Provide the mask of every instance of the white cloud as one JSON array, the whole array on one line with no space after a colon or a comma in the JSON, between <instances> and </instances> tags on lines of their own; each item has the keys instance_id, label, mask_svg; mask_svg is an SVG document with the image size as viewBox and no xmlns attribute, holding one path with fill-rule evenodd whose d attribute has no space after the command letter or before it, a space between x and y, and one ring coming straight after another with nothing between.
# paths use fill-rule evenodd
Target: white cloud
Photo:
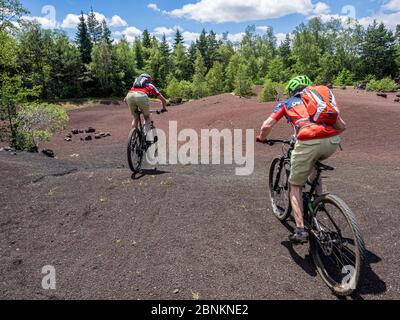
<instances>
[{"instance_id":1,"label":"white cloud","mask_svg":"<svg viewBox=\"0 0 400 320\"><path fill-rule=\"evenodd\" d=\"M279 33L275 34L275 35L277 39L277 43L278 45L282 44L285 40L286 38L286 34L284 33Z\"/></svg>"},{"instance_id":2,"label":"white cloud","mask_svg":"<svg viewBox=\"0 0 400 320\"><path fill-rule=\"evenodd\" d=\"M149 3L151 4L148 4L147 8L148 6L148 8L158 12L162 11L158 8L157 4L153 3Z\"/></svg>"},{"instance_id":3,"label":"white cloud","mask_svg":"<svg viewBox=\"0 0 400 320\"><path fill-rule=\"evenodd\" d=\"M170 36L175 33L179 28L180 31L184 31L182 30L184 29L179 26L175 26L172 28L170 28L162 26L160 27L156 27L154 30L154 34L158 36L161 36L165 34L166 36Z\"/></svg>"},{"instance_id":4,"label":"white cloud","mask_svg":"<svg viewBox=\"0 0 400 320\"><path fill-rule=\"evenodd\" d=\"M327 4L323 2L319 2L315 5L314 9L314 13L317 15L328 14L330 11L330 6Z\"/></svg>"},{"instance_id":5,"label":"white cloud","mask_svg":"<svg viewBox=\"0 0 400 320\"><path fill-rule=\"evenodd\" d=\"M114 33L117 35L123 35L126 37L127 41L131 43L135 41L137 38L141 36L142 32L142 31L135 27L129 27L119 33Z\"/></svg>"},{"instance_id":6,"label":"white cloud","mask_svg":"<svg viewBox=\"0 0 400 320\"><path fill-rule=\"evenodd\" d=\"M47 29L54 29L58 27L58 25L56 21L45 17L38 17L32 16L34 17L29 16L25 16L21 18L24 20L30 21L34 21L41 25L42 28Z\"/></svg>"},{"instance_id":7,"label":"white cloud","mask_svg":"<svg viewBox=\"0 0 400 320\"><path fill-rule=\"evenodd\" d=\"M124 27L128 26L128 23L118 15L114 15L111 19L109 19L103 14L97 12L93 12L96 18L101 23L104 19L110 27ZM61 25L62 28L69 29L73 29L77 27L79 23L80 15L72 14L68 14L64 19ZM88 15L84 14L85 19L87 19Z\"/></svg>"},{"instance_id":8,"label":"white cloud","mask_svg":"<svg viewBox=\"0 0 400 320\"><path fill-rule=\"evenodd\" d=\"M400 11L400 0L390 0L389 2L382 6L384 7L381 7L385 10L394 11Z\"/></svg>"},{"instance_id":9,"label":"white cloud","mask_svg":"<svg viewBox=\"0 0 400 320\"><path fill-rule=\"evenodd\" d=\"M376 14L372 16L366 17L359 19L360 24L364 26L367 26L373 23L374 19L375 20L379 23L383 22L387 27L393 30L395 30L397 25L399 24L400 18L400 11L392 13L389 14L381 12Z\"/></svg>"},{"instance_id":10,"label":"white cloud","mask_svg":"<svg viewBox=\"0 0 400 320\"><path fill-rule=\"evenodd\" d=\"M321 2L316 5L313 4L311 0L294 0L288 1L266 0L249 0L245 1L225 0L200 0L195 3L187 4L180 8L167 12L170 16L181 18L185 18L203 22L221 23L228 22L240 22L260 20L283 17L292 14L310 15L316 10L319 12L328 10L329 6Z\"/></svg>"},{"instance_id":11,"label":"white cloud","mask_svg":"<svg viewBox=\"0 0 400 320\"><path fill-rule=\"evenodd\" d=\"M200 33L191 32L187 31L184 31L182 35L184 39L184 41L190 43L195 41L199 38L200 34Z\"/></svg>"},{"instance_id":12,"label":"white cloud","mask_svg":"<svg viewBox=\"0 0 400 320\"><path fill-rule=\"evenodd\" d=\"M228 40L235 43L235 42L239 42L242 41L242 40L245 35L245 33L241 32L243 33L229 34L228 33L227 40ZM222 38L222 35L220 35L218 36Z\"/></svg>"},{"instance_id":13,"label":"white cloud","mask_svg":"<svg viewBox=\"0 0 400 320\"><path fill-rule=\"evenodd\" d=\"M111 20L110 22L109 20L109 25L112 27L124 27L128 26L128 23L123 19L119 16L118 15L114 15Z\"/></svg>"},{"instance_id":14,"label":"white cloud","mask_svg":"<svg viewBox=\"0 0 400 320\"><path fill-rule=\"evenodd\" d=\"M271 26L257 26L256 29L262 32L266 32L270 30L271 28Z\"/></svg>"}]
</instances>

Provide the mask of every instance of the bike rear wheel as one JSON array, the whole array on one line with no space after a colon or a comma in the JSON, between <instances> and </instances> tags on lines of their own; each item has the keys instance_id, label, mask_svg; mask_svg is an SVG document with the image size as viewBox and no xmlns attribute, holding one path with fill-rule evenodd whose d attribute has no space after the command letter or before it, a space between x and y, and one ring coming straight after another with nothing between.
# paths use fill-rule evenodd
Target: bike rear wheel
<instances>
[{"instance_id":1,"label":"bike rear wheel","mask_svg":"<svg viewBox=\"0 0 400 320\"><path fill-rule=\"evenodd\" d=\"M144 153L144 151L142 147L142 137L141 133L138 129L134 128L130 132L129 136L127 150L128 159L128 163L130 168L133 173L136 173L140 172L142 165Z\"/></svg>"},{"instance_id":2,"label":"bike rear wheel","mask_svg":"<svg viewBox=\"0 0 400 320\"><path fill-rule=\"evenodd\" d=\"M333 195L326 195L316 199L314 206L316 214L311 224L310 241L310 251L318 272L324 281L335 294L341 296L347 296L353 293L357 289L361 275L363 266L365 247L363 238L358 224L354 215L348 206L339 198Z\"/></svg>"},{"instance_id":3,"label":"bike rear wheel","mask_svg":"<svg viewBox=\"0 0 400 320\"><path fill-rule=\"evenodd\" d=\"M273 159L270 169L269 178L269 194L274 215L276 216L276 218L283 222L287 220L290 216L292 210L290 200L290 186L289 182L290 168L288 168L289 164L280 158Z\"/></svg>"}]
</instances>

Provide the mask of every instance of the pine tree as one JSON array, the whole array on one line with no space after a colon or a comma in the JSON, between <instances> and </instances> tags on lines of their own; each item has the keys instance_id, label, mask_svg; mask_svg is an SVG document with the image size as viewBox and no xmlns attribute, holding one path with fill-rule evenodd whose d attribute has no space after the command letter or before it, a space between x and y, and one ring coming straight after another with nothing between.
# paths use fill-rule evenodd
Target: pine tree
<instances>
[{"instance_id":1,"label":"pine tree","mask_svg":"<svg viewBox=\"0 0 400 320\"><path fill-rule=\"evenodd\" d=\"M207 96L208 90L207 86L205 82L205 75L207 70L205 64L204 59L200 51L201 50L197 50L195 63L194 66L194 70L195 70L193 78L193 97L196 99L201 98L205 96Z\"/></svg>"},{"instance_id":2,"label":"pine tree","mask_svg":"<svg viewBox=\"0 0 400 320\"><path fill-rule=\"evenodd\" d=\"M143 46L148 49L151 48L151 39L149 31L146 28L143 32L142 36L143 38L142 43L143 41Z\"/></svg>"},{"instance_id":3,"label":"pine tree","mask_svg":"<svg viewBox=\"0 0 400 320\"><path fill-rule=\"evenodd\" d=\"M101 40L105 42L111 47L113 42L112 35L112 33L107 24L106 20L103 20L101 26L102 32L101 36Z\"/></svg>"},{"instance_id":4,"label":"pine tree","mask_svg":"<svg viewBox=\"0 0 400 320\"><path fill-rule=\"evenodd\" d=\"M96 44L101 40L102 34L102 29L101 25L97 19L93 10L93 8L91 8L91 10L88 16L87 21L87 27L92 43Z\"/></svg>"},{"instance_id":5,"label":"pine tree","mask_svg":"<svg viewBox=\"0 0 400 320\"><path fill-rule=\"evenodd\" d=\"M177 29L175 34L174 41L174 48L175 50L177 46L184 43L184 39L182 34L181 33L179 29Z\"/></svg>"},{"instance_id":6,"label":"pine tree","mask_svg":"<svg viewBox=\"0 0 400 320\"><path fill-rule=\"evenodd\" d=\"M186 50L183 44L178 44L175 49L172 57L173 61L174 71L174 76L178 81L185 80L189 80L190 78L189 65L189 61L187 55Z\"/></svg>"},{"instance_id":7,"label":"pine tree","mask_svg":"<svg viewBox=\"0 0 400 320\"><path fill-rule=\"evenodd\" d=\"M213 66L209 71L207 74L205 79L209 90L210 95L216 95L222 93L224 90L224 75L223 66L220 62L215 62Z\"/></svg>"},{"instance_id":8,"label":"pine tree","mask_svg":"<svg viewBox=\"0 0 400 320\"><path fill-rule=\"evenodd\" d=\"M144 66L144 61L142 44L140 40L136 40L134 44L134 49L135 55L136 65L139 70L143 70Z\"/></svg>"},{"instance_id":9,"label":"pine tree","mask_svg":"<svg viewBox=\"0 0 400 320\"><path fill-rule=\"evenodd\" d=\"M292 66L291 51L291 43L290 34L286 34L285 40L283 41L278 50L279 52L279 56L281 57L283 64L284 68L287 69L291 67Z\"/></svg>"},{"instance_id":10,"label":"pine tree","mask_svg":"<svg viewBox=\"0 0 400 320\"><path fill-rule=\"evenodd\" d=\"M92 45L88 31L87 25L85 20L83 12L81 12L81 15L79 19L80 21L77 28L76 41L77 42L81 57L81 60L83 64L89 64L91 61L91 57Z\"/></svg>"},{"instance_id":11,"label":"pine tree","mask_svg":"<svg viewBox=\"0 0 400 320\"><path fill-rule=\"evenodd\" d=\"M375 21L366 30L364 43L362 47L362 51L361 55L364 66L364 76L371 74L375 75L379 79L389 76L394 76L396 72L395 61L396 58L395 41L392 31L388 30L383 23L379 24Z\"/></svg>"},{"instance_id":12,"label":"pine tree","mask_svg":"<svg viewBox=\"0 0 400 320\"><path fill-rule=\"evenodd\" d=\"M192 42L188 50L188 63L189 61L188 69L189 79L192 79L194 74L194 67L196 59L197 49L196 43Z\"/></svg>"}]
</instances>

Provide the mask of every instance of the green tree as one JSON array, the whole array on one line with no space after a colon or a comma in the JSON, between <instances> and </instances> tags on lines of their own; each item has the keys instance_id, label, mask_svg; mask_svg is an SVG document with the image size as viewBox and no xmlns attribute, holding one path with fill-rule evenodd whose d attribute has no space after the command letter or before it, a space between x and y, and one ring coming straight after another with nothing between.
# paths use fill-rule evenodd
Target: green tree
<instances>
[{"instance_id":1,"label":"green tree","mask_svg":"<svg viewBox=\"0 0 400 320\"><path fill-rule=\"evenodd\" d=\"M88 64L91 62L92 44L85 19L83 12L81 12L81 17L80 15L79 21L80 21L77 28L76 39L77 44L80 52L81 60L83 64Z\"/></svg>"},{"instance_id":2,"label":"green tree","mask_svg":"<svg viewBox=\"0 0 400 320\"><path fill-rule=\"evenodd\" d=\"M205 65L204 59L200 51L201 50L197 50L196 58L194 66L194 70L195 70L193 78L193 97L196 99L204 97L208 95L208 88L205 81L205 75L207 71L207 69Z\"/></svg>"},{"instance_id":3,"label":"green tree","mask_svg":"<svg viewBox=\"0 0 400 320\"><path fill-rule=\"evenodd\" d=\"M246 65L242 63L237 66L238 69L237 72L235 80L234 91L236 95L243 97L250 95L252 93L253 85L251 78L247 69Z\"/></svg>"},{"instance_id":4,"label":"green tree","mask_svg":"<svg viewBox=\"0 0 400 320\"><path fill-rule=\"evenodd\" d=\"M187 55L186 50L183 44L178 44L175 48L175 49L172 56L173 63L174 69L173 67L174 73L173 71L174 76L178 81L185 80L190 80L189 65L189 61Z\"/></svg>"},{"instance_id":5,"label":"green tree","mask_svg":"<svg viewBox=\"0 0 400 320\"><path fill-rule=\"evenodd\" d=\"M176 50L177 46L185 44L184 43L184 38L180 30L178 29L177 29L175 34L174 41L174 50Z\"/></svg>"},{"instance_id":6,"label":"green tree","mask_svg":"<svg viewBox=\"0 0 400 320\"><path fill-rule=\"evenodd\" d=\"M102 32L101 35L101 40L108 44L111 47L113 43L114 40L112 38L112 33L107 24L106 20L103 20L101 24L101 28Z\"/></svg>"},{"instance_id":7,"label":"green tree","mask_svg":"<svg viewBox=\"0 0 400 320\"><path fill-rule=\"evenodd\" d=\"M115 91L114 89L115 94L122 95L131 85L135 77L138 73L136 67L137 67L135 57L136 59L136 51L132 50L126 39L127 38L123 38L114 46L116 65L117 81ZM137 44L141 46L139 39L135 43L135 48Z\"/></svg>"},{"instance_id":8,"label":"green tree","mask_svg":"<svg viewBox=\"0 0 400 320\"><path fill-rule=\"evenodd\" d=\"M143 70L144 66L145 66L144 59L144 55L143 50L142 43L140 40L136 40L134 44L134 49L135 55L136 65L139 70Z\"/></svg>"},{"instance_id":9,"label":"green tree","mask_svg":"<svg viewBox=\"0 0 400 320\"><path fill-rule=\"evenodd\" d=\"M21 17L25 14L26 14L30 13L24 8L19 0L0 0L0 32L2 32L6 30L6 28L12 28L14 27L13 22L15 21L19 22Z\"/></svg>"},{"instance_id":10,"label":"green tree","mask_svg":"<svg viewBox=\"0 0 400 320\"><path fill-rule=\"evenodd\" d=\"M283 60L278 57L274 59L270 63L267 74L267 78L277 83L282 83L286 82L290 80L290 75L285 68Z\"/></svg>"},{"instance_id":11,"label":"green tree","mask_svg":"<svg viewBox=\"0 0 400 320\"><path fill-rule=\"evenodd\" d=\"M209 94L212 95L216 95L224 92L224 73L223 66L220 62L215 62L213 66L209 71L206 76L205 80L207 84L209 90Z\"/></svg>"},{"instance_id":12,"label":"green tree","mask_svg":"<svg viewBox=\"0 0 400 320\"><path fill-rule=\"evenodd\" d=\"M367 28L361 54L364 67L362 73L366 76L371 73L380 79L386 76L394 76L396 72L396 59L395 38L393 35L392 31L388 30L383 23L379 24L375 21Z\"/></svg>"},{"instance_id":13,"label":"green tree","mask_svg":"<svg viewBox=\"0 0 400 320\"><path fill-rule=\"evenodd\" d=\"M93 46L92 57L91 62L88 68L89 73L92 79L96 81L99 86L96 91L97 94L101 96L108 96L112 93L115 88L115 74L114 72L115 70L113 62L113 53L110 47L106 41L101 41L98 45Z\"/></svg>"},{"instance_id":14,"label":"green tree","mask_svg":"<svg viewBox=\"0 0 400 320\"><path fill-rule=\"evenodd\" d=\"M152 45L151 42L151 37L149 31L146 29L145 29L142 34L142 36L143 40L142 40L144 48L150 49Z\"/></svg>"},{"instance_id":15,"label":"green tree","mask_svg":"<svg viewBox=\"0 0 400 320\"><path fill-rule=\"evenodd\" d=\"M50 57L51 73L52 95L56 98L66 99L67 98L79 98L82 94L79 78L80 78L80 67L81 63L79 49L70 42L68 36L64 33L55 34L54 45L54 49Z\"/></svg>"},{"instance_id":16,"label":"green tree","mask_svg":"<svg viewBox=\"0 0 400 320\"><path fill-rule=\"evenodd\" d=\"M101 40L102 36L102 27L100 23L97 19L93 10L93 8L91 8L91 10L89 14L88 13L87 23L87 27L88 33L93 44L96 44Z\"/></svg>"}]
</instances>

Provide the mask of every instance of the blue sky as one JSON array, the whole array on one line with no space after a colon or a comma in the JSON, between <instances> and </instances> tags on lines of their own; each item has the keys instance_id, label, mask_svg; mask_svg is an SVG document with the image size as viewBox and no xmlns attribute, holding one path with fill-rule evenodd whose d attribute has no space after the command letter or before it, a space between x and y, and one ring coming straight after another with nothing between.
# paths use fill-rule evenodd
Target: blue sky
<instances>
[{"instance_id":1,"label":"blue sky","mask_svg":"<svg viewBox=\"0 0 400 320\"><path fill-rule=\"evenodd\" d=\"M174 29L179 28L183 31L187 43L194 39L203 28L212 29L219 34L229 31L231 40L240 40L242 34L247 25L256 25L261 34L266 26L272 26L279 39L284 34L290 32L300 23L316 15L328 19L333 16L339 18L349 16L355 17L363 24L368 24L374 19L383 21L392 28L400 21L400 0L289 0L285 1L265 0L187 0L181 1L161 0L29 0L22 0L23 5L31 12L30 17L35 17L45 28L62 28L73 37L77 18L81 11L88 12L92 6L100 19L106 19L110 25L116 39L120 38L123 34L131 41L146 28L157 36L161 36L163 32L170 38L173 34Z\"/></svg>"}]
</instances>

